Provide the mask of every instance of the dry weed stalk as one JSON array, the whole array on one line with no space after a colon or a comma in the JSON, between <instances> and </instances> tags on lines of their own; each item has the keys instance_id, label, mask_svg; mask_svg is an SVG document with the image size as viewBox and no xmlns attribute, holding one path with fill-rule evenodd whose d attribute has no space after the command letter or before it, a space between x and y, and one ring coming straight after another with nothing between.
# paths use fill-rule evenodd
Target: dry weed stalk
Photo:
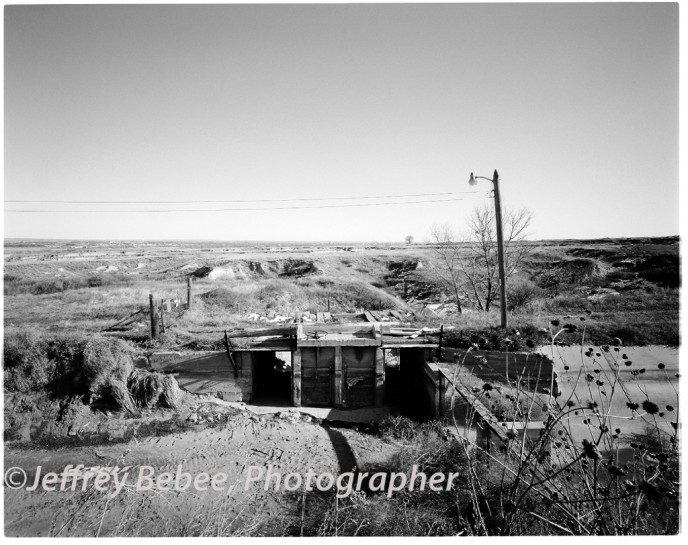
<instances>
[{"instance_id":1,"label":"dry weed stalk","mask_svg":"<svg viewBox=\"0 0 688 545\"><path fill-rule=\"evenodd\" d=\"M515 382L512 399L513 423L525 431L520 439L512 431L498 453L470 439L468 432L479 424L475 404L490 396L491 385L486 385L468 410L463 431L456 420L454 408L456 389L452 391L451 406L454 424L469 462L468 481L472 491L476 533L488 534L517 535L522 531L533 532L526 527L535 520L557 533L577 535L659 533L675 533L678 528L678 417L671 424L671 433L663 429L656 417L665 415L640 386L646 400L634 403L628 387L620 378L622 365L631 366L632 362L621 351L621 341L617 340L617 347L603 346L598 350L581 348L581 367L575 376L570 394L564 399L555 391L554 372L549 385L547 403L542 403L535 394L521 388L525 381L522 377ZM615 427L614 420L643 418L647 416L652 418L648 431L639 442L631 442L632 458L623 463L624 445L621 428ZM547 415L543 430L537 439L529 439L527 432L533 410L539 402ZM551 346L553 361L558 337L562 332L578 331L577 326L566 324L556 331L551 329ZM612 414L613 399L619 395L625 396L630 414ZM573 422L581 419L589 437L581 439L573 430ZM491 477L479 468L487 463L493 468ZM646 371L642 368L631 373L634 378ZM675 392L678 405L678 393L668 377L664 376ZM552 327L559 328L559 320L552 320ZM541 364L535 382L540 384ZM527 401L527 410L521 409L521 401ZM458 364L453 375L456 383L459 368ZM464 366L471 348L460 363ZM673 413L675 407L667 405L666 410ZM494 474L494 467L499 468L498 478ZM582 342L586 339L583 325ZM570 367L564 366L565 375Z\"/></svg>"}]
</instances>

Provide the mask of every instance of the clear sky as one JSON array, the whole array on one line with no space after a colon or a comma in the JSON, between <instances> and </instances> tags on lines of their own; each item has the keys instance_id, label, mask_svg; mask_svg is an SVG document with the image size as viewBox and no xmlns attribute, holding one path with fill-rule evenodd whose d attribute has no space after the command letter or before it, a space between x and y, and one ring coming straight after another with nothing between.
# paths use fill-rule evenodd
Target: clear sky
<instances>
[{"instance_id":1,"label":"clear sky","mask_svg":"<svg viewBox=\"0 0 688 545\"><path fill-rule=\"evenodd\" d=\"M535 214L530 238L582 238L678 234L678 4L589 4L298 5L5 6L5 155L5 237L53 238L402 241L409 234L425 240L433 224L448 222L460 228L473 208L485 202L490 182L480 182L481 193L353 201L332 200L246 203L258 199L301 199L466 192L470 172L489 177L499 169L503 206L528 206ZM311 206L436 199L442 202L363 207L211 212L207 209ZM9 200L183 201L177 204L14 203ZM204 210L168 213L130 211L173 208ZM61 210L34 214L7 210ZM234 201L222 203L183 203L201 200Z\"/></svg>"}]
</instances>

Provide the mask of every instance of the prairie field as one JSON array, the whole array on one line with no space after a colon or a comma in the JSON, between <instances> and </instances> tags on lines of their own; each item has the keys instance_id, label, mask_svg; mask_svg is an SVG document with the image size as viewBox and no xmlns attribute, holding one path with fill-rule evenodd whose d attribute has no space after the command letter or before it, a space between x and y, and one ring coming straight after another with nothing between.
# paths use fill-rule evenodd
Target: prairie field
<instances>
[{"instance_id":1,"label":"prairie field","mask_svg":"<svg viewBox=\"0 0 688 545\"><path fill-rule=\"evenodd\" d=\"M347 311L392 309L413 313L412 319L426 323L452 325L465 332L488 332L500 323L498 308L486 314L465 304L462 315L451 311L452 299L434 272L440 263L432 244L275 244L203 242L24 242L5 241L4 284L5 328L32 328L52 332L69 331L100 332L135 311L147 308L149 295L186 302L186 278L194 273L194 305L191 310L171 314L161 343L173 344L193 330L257 325L251 314L292 315L296 312ZM547 326L553 318L588 312L587 329L590 342L608 343L615 337L630 345L679 345L678 319L680 274L678 237L659 239L633 239L581 241L548 241L528 243L528 254L508 283L512 326L537 340L536 329ZM133 325L131 335L145 338L147 329L144 318Z\"/></svg>"},{"instance_id":2,"label":"prairie field","mask_svg":"<svg viewBox=\"0 0 688 545\"><path fill-rule=\"evenodd\" d=\"M432 244L268 243L6 240L4 262L4 317L5 457L7 466L27 467L31 480L40 472L75 464L137 467L152 465L163 471L228 471L239 483L250 464L301 473L309 468L336 473L435 471L457 471L465 476L456 490L443 492L355 493L343 499L327 492L277 492L253 486L222 494L143 493L126 489L114 499L90 489L69 493L5 489L5 535L40 536L225 535L516 535L678 532L677 474L679 302L679 238L570 240L527 242L524 259L508 281L509 328L500 328L499 300L488 313L464 299L461 313L442 278L441 256ZM406 327L444 327L443 351L434 359L504 421L536 421L551 428L552 441L525 455L525 438L519 459L506 447L488 452L451 438L463 429L471 429L470 441L477 441L470 409L464 426L453 417L420 422L392 409L360 423L328 420L315 410L283 410L274 414L184 391L166 375L136 368L137 358L155 351L224 350L223 330L277 327L299 316L351 316L384 310L395 311ZM520 370L509 367L509 352L547 353L553 357L542 382L529 391ZM150 339L149 296L165 305L159 338ZM552 489L577 491L581 508L562 503ZM559 380L560 404L551 400L554 381ZM605 482L589 488L591 475ZM547 466L550 477L534 480ZM482 355L493 353L491 366Z\"/></svg>"}]
</instances>

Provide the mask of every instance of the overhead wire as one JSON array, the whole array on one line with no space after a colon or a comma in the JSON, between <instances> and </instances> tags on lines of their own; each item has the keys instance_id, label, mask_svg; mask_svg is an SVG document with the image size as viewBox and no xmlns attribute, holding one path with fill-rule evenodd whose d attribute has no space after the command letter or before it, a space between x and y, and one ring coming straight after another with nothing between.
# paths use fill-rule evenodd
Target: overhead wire
<instances>
[{"instance_id":1,"label":"overhead wire","mask_svg":"<svg viewBox=\"0 0 688 545\"><path fill-rule=\"evenodd\" d=\"M476 189L471 191L464 191L388 195L364 196L309 197L273 199L243 199L221 200L120 200L116 201L110 200L71 200L67 199L51 200L6 199L4 203L35 203L58 204L199 204L222 203L285 202L313 201L348 200L371 199L400 198L419 197L442 196L469 194L474 194L482 192Z\"/></svg>"},{"instance_id":2,"label":"overhead wire","mask_svg":"<svg viewBox=\"0 0 688 545\"><path fill-rule=\"evenodd\" d=\"M439 203L457 201L482 199L484 197L475 197L459 198L435 199L373 203L358 203L306 205L267 207L233 208L219 208L165 209L122 209L100 210L66 209L5 209L5 213L111 213L166 213L189 212L207 212L250 211L290 210L307 209L316 209L383 206L428 203ZM215 202L241 202L239 201L211 201ZM197 201L182 201L189 203ZM144 204L144 202L137 202L137 204ZM383 198L381 197L369 197L373 198ZM163 203L159 201L155 203Z\"/></svg>"}]
</instances>

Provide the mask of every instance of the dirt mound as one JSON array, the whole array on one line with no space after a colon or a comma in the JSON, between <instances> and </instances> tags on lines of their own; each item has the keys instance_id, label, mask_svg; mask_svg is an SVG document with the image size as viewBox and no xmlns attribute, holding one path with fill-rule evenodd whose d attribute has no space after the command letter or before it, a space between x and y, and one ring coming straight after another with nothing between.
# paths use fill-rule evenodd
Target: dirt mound
<instances>
[{"instance_id":1,"label":"dirt mound","mask_svg":"<svg viewBox=\"0 0 688 545\"><path fill-rule=\"evenodd\" d=\"M622 258L622 252L599 248L574 248L566 251L566 254L572 256L582 258L602 259L610 262Z\"/></svg>"},{"instance_id":2,"label":"dirt mound","mask_svg":"<svg viewBox=\"0 0 688 545\"><path fill-rule=\"evenodd\" d=\"M251 261L246 264L251 272L254 273L261 275L265 275L266 273L262 263L258 262Z\"/></svg>"},{"instance_id":3,"label":"dirt mound","mask_svg":"<svg viewBox=\"0 0 688 545\"><path fill-rule=\"evenodd\" d=\"M213 270L213 268L209 266L203 266L199 268L190 273L189 276L191 276L197 278L206 278Z\"/></svg>"},{"instance_id":4,"label":"dirt mound","mask_svg":"<svg viewBox=\"0 0 688 545\"><path fill-rule=\"evenodd\" d=\"M211 280L215 280L221 278L226 278L233 279L237 277L245 278L245 274L243 272L240 267L236 272L232 268L228 267L215 267L206 277Z\"/></svg>"},{"instance_id":5,"label":"dirt mound","mask_svg":"<svg viewBox=\"0 0 688 545\"><path fill-rule=\"evenodd\" d=\"M594 259L584 258L574 258L574 259L550 262L547 268L541 271L534 276L535 281L539 287L546 288L561 284L577 284L582 283L595 276L599 276L603 274L602 266Z\"/></svg>"},{"instance_id":6,"label":"dirt mound","mask_svg":"<svg viewBox=\"0 0 688 545\"><path fill-rule=\"evenodd\" d=\"M423 268L423 265L421 261L415 259L406 260L393 262L388 263L388 269L391 274L399 276Z\"/></svg>"},{"instance_id":7,"label":"dirt mound","mask_svg":"<svg viewBox=\"0 0 688 545\"><path fill-rule=\"evenodd\" d=\"M282 262L281 265L281 271L278 276L287 277L300 277L308 275L316 274L320 272L318 268L313 261L309 261L296 259L290 259Z\"/></svg>"},{"instance_id":8,"label":"dirt mound","mask_svg":"<svg viewBox=\"0 0 688 545\"><path fill-rule=\"evenodd\" d=\"M619 278L629 280L639 278L663 287L677 288L680 284L680 268L678 251L675 241L660 239L656 242L651 242L647 241L640 241L635 244L628 244L616 249L600 249L578 248L568 250L567 254L579 257L571 261L576 265L583 259L599 259L611 264L617 270L609 276L614 279ZM586 279L584 274L582 279Z\"/></svg>"},{"instance_id":9,"label":"dirt mound","mask_svg":"<svg viewBox=\"0 0 688 545\"><path fill-rule=\"evenodd\" d=\"M197 278L205 278L209 280L226 279L245 279L247 276L243 269L239 266L235 268L230 266L203 266L193 271L188 275Z\"/></svg>"},{"instance_id":10,"label":"dirt mound","mask_svg":"<svg viewBox=\"0 0 688 545\"><path fill-rule=\"evenodd\" d=\"M636 263L632 270L637 273L640 277L648 281L664 287L677 288L680 286L680 264L678 255L657 255L640 261Z\"/></svg>"},{"instance_id":11,"label":"dirt mound","mask_svg":"<svg viewBox=\"0 0 688 545\"><path fill-rule=\"evenodd\" d=\"M442 293L442 288L429 276L424 271L424 266L422 262L416 259L391 262L387 265L389 273L384 276L384 283L405 300L409 301L416 300L420 301L435 300L441 297Z\"/></svg>"}]
</instances>

